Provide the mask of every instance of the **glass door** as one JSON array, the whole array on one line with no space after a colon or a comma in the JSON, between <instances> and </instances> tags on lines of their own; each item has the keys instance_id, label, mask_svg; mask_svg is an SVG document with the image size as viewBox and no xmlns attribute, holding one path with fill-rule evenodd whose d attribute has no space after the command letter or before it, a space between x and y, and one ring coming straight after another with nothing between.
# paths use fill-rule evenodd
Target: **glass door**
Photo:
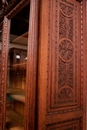
<instances>
[{"instance_id":1,"label":"glass door","mask_svg":"<svg viewBox=\"0 0 87 130\"><path fill-rule=\"evenodd\" d=\"M24 115L25 103L25 99L26 81L26 70L27 56L28 38L29 20L29 12L30 6L28 3L28 5L15 15L11 20L10 37L8 49L8 59L7 76L7 83L6 104L6 129L11 130L17 129L20 130L24 130Z\"/></svg>"}]
</instances>

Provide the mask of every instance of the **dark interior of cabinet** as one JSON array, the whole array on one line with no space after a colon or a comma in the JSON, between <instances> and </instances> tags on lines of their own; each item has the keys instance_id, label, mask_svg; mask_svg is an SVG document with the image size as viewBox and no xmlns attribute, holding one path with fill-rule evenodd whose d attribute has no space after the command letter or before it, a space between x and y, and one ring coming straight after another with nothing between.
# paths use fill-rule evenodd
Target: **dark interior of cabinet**
<instances>
[{"instance_id":1,"label":"dark interior of cabinet","mask_svg":"<svg viewBox=\"0 0 87 130\"><path fill-rule=\"evenodd\" d=\"M25 103L25 99L26 93L25 95L26 83L26 73L27 55L28 38L29 22L29 14L30 6L29 4L24 8L17 14L11 19L10 37L9 40L8 57L8 63L7 80L7 89L6 102L7 100L6 107L6 129L11 130L23 130L24 128L24 113Z\"/></svg>"}]
</instances>

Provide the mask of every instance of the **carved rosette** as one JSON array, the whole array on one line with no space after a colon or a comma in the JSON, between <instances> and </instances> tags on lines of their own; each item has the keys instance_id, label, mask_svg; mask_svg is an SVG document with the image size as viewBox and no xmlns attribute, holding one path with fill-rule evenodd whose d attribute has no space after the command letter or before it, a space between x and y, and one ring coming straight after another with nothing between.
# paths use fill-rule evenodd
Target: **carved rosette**
<instances>
[{"instance_id":1,"label":"carved rosette","mask_svg":"<svg viewBox=\"0 0 87 130\"><path fill-rule=\"evenodd\" d=\"M64 89L60 90L58 97L59 99L63 99L72 98L73 96L73 95L72 91L68 88L62 88Z\"/></svg>"},{"instance_id":2,"label":"carved rosette","mask_svg":"<svg viewBox=\"0 0 87 130\"><path fill-rule=\"evenodd\" d=\"M73 50L74 52L72 43L68 40L62 40L60 43L59 48L59 52L61 60L65 61L63 62L68 62L72 60L73 54Z\"/></svg>"}]
</instances>

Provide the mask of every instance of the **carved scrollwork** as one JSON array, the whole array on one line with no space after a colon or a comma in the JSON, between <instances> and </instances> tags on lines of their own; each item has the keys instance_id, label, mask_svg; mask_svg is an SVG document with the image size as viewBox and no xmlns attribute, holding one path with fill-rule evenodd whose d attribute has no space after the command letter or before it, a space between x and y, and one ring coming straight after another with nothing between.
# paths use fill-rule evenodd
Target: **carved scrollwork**
<instances>
[{"instance_id":1,"label":"carved scrollwork","mask_svg":"<svg viewBox=\"0 0 87 130\"><path fill-rule=\"evenodd\" d=\"M58 97L60 99L72 98L73 96L73 95L72 91L68 88L64 88L59 92Z\"/></svg>"},{"instance_id":2,"label":"carved scrollwork","mask_svg":"<svg viewBox=\"0 0 87 130\"><path fill-rule=\"evenodd\" d=\"M59 51L61 59L66 62L68 62L72 59L73 55L73 47L72 43L68 40L62 40L60 43L59 47Z\"/></svg>"}]
</instances>

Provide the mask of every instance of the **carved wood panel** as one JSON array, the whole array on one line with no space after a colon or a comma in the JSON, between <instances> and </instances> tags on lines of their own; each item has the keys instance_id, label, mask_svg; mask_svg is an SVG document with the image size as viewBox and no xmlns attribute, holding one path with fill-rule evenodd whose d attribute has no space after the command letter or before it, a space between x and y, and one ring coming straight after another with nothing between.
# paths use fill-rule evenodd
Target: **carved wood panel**
<instances>
[{"instance_id":1,"label":"carved wood panel","mask_svg":"<svg viewBox=\"0 0 87 130\"><path fill-rule=\"evenodd\" d=\"M82 88L83 78L83 69L81 57L83 56L83 43L81 26L83 26L82 20L80 24L79 20L84 16L77 15L80 10L78 2L75 2L67 0L55 0L55 3L53 0L49 0L50 7L49 12L49 19L50 23L49 28L49 51L48 56L49 54L48 63L48 79L47 98L47 105L48 113L52 112L56 112L61 113L83 109L83 92L81 88ZM77 30L79 29L80 31ZM52 18L53 16L53 20ZM81 44L80 42L81 40Z\"/></svg>"}]
</instances>

